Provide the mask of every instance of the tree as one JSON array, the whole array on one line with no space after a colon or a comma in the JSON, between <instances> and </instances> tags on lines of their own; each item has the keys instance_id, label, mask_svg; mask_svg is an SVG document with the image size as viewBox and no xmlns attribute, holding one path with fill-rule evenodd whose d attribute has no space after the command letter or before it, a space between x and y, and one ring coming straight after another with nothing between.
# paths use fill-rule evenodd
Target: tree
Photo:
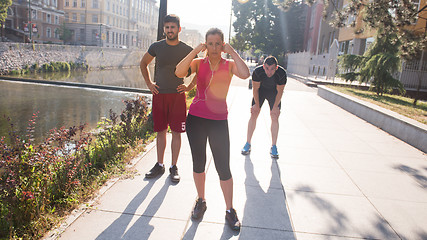
<instances>
[{"instance_id":1,"label":"tree","mask_svg":"<svg viewBox=\"0 0 427 240\"><path fill-rule=\"evenodd\" d=\"M417 21L418 15L418 10L411 0L378 0L372 1L364 0L349 0L346 8L340 9L339 1L335 0L324 0L326 10L330 4L334 7L333 17L334 21L330 23L336 28L344 27L346 22L350 16L362 16L362 19L365 24L365 28L356 29L359 34L368 28L377 29L383 29L385 33L396 32L397 36L401 43L399 49L402 57L407 60L416 59L423 48L427 41L427 35L418 33L411 28L413 23ZM275 0L276 4L286 9L298 3L314 4L315 0ZM354 21L352 25L354 27L357 21ZM324 18L327 17L325 11Z\"/></svg>"},{"instance_id":2,"label":"tree","mask_svg":"<svg viewBox=\"0 0 427 240\"><path fill-rule=\"evenodd\" d=\"M236 34L231 43L237 49L242 51L252 49L267 55L273 55L277 57L279 61L283 59L284 55L288 52L302 50L303 35L305 19L303 6L298 6L287 12L282 11L278 6L274 4L273 0L251 0L241 4L237 0L233 0L233 9L236 20L233 24Z\"/></svg>"},{"instance_id":3,"label":"tree","mask_svg":"<svg viewBox=\"0 0 427 240\"><path fill-rule=\"evenodd\" d=\"M64 44L70 41L72 37L72 33L70 29L68 28L67 27L65 23L64 22L61 26L59 32L60 30L60 39L64 41Z\"/></svg>"},{"instance_id":4,"label":"tree","mask_svg":"<svg viewBox=\"0 0 427 240\"><path fill-rule=\"evenodd\" d=\"M12 4L12 0L0 0L0 23L3 23L5 20L6 19L9 6Z\"/></svg>"},{"instance_id":5,"label":"tree","mask_svg":"<svg viewBox=\"0 0 427 240\"><path fill-rule=\"evenodd\" d=\"M383 29L379 29L374 43L363 56L355 55L344 55L340 57L339 65L343 68L348 71L340 76L347 80L352 81L357 79L362 83L371 83L371 88L379 95L383 95L393 89L398 89L402 94L405 91L402 84L398 79L394 78L394 74L399 70L400 64L399 50L400 42L396 33L387 32Z\"/></svg>"}]
</instances>

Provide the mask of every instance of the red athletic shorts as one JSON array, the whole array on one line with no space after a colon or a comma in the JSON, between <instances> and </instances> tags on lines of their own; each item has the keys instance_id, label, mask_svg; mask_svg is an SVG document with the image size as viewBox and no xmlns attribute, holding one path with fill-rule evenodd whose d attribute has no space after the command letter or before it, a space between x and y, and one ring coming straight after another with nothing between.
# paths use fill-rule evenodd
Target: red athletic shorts
<instances>
[{"instance_id":1,"label":"red athletic shorts","mask_svg":"<svg viewBox=\"0 0 427 240\"><path fill-rule=\"evenodd\" d=\"M169 125L172 131L177 132L185 132L186 112L186 102L184 93L171 93L169 94L157 94L153 95L152 107L153 125L155 132L160 132L166 129Z\"/></svg>"}]
</instances>

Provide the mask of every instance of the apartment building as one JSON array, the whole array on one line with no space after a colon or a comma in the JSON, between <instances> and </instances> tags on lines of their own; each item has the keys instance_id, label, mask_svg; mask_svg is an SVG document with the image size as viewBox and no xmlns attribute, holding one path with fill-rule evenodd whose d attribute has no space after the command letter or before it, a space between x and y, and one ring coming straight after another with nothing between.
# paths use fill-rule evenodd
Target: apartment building
<instances>
[{"instance_id":1,"label":"apartment building","mask_svg":"<svg viewBox=\"0 0 427 240\"><path fill-rule=\"evenodd\" d=\"M338 40L339 42L339 51L340 55L345 54L352 54L363 55L364 53L369 47L373 42L375 38L376 30L374 29L368 29L363 22L361 14L356 17L349 17L345 27L340 29ZM421 11L419 15L418 21L413 23L409 28L423 34L427 26L426 23L427 11ZM417 8L419 10L427 4L427 0L410 0ZM351 0L344 0L343 4L343 8L347 7L350 1ZM362 28L365 30L360 33L355 33ZM355 22L355 27L350 27L353 22Z\"/></svg>"},{"instance_id":2,"label":"apartment building","mask_svg":"<svg viewBox=\"0 0 427 240\"><path fill-rule=\"evenodd\" d=\"M64 0L65 22L67 27L71 30L72 36L70 42L71 44L118 48L147 48L152 42L156 40L158 15L158 8L155 4L156 0Z\"/></svg>"},{"instance_id":3,"label":"apartment building","mask_svg":"<svg viewBox=\"0 0 427 240\"><path fill-rule=\"evenodd\" d=\"M7 17L5 23L5 28L6 38L10 41L28 42L31 41L39 43L63 43L60 39L60 27L64 18L63 6L61 0L13 0L12 5L9 7Z\"/></svg>"}]
</instances>

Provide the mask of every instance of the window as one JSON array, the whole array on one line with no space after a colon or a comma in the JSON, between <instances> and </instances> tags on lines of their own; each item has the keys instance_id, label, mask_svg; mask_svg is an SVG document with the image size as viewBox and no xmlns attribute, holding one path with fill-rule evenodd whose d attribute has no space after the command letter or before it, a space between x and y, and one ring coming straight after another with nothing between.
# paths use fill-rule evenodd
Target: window
<instances>
[{"instance_id":1,"label":"window","mask_svg":"<svg viewBox=\"0 0 427 240\"><path fill-rule=\"evenodd\" d=\"M59 24L59 16L55 16L54 20L55 18L54 22L55 24Z\"/></svg>"},{"instance_id":2,"label":"window","mask_svg":"<svg viewBox=\"0 0 427 240\"><path fill-rule=\"evenodd\" d=\"M87 1L83 0L81 2L81 7L84 8L85 8L86 4L86 2Z\"/></svg>"},{"instance_id":3,"label":"window","mask_svg":"<svg viewBox=\"0 0 427 240\"><path fill-rule=\"evenodd\" d=\"M57 27L54 32L55 36L53 36L57 39L61 38L60 37L60 31Z\"/></svg>"},{"instance_id":4,"label":"window","mask_svg":"<svg viewBox=\"0 0 427 240\"><path fill-rule=\"evenodd\" d=\"M375 40L375 38L373 37L368 38L366 40L366 44L365 51L367 51L373 43Z\"/></svg>"},{"instance_id":5,"label":"window","mask_svg":"<svg viewBox=\"0 0 427 240\"><path fill-rule=\"evenodd\" d=\"M109 31L107 31L106 36L106 43L109 43Z\"/></svg>"},{"instance_id":6,"label":"window","mask_svg":"<svg viewBox=\"0 0 427 240\"><path fill-rule=\"evenodd\" d=\"M414 4L416 7L417 12L420 8L420 0L411 0L412 4Z\"/></svg>"},{"instance_id":7,"label":"window","mask_svg":"<svg viewBox=\"0 0 427 240\"><path fill-rule=\"evenodd\" d=\"M111 17L107 16L107 23L105 24L109 25L110 23L110 18Z\"/></svg>"},{"instance_id":8,"label":"window","mask_svg":"<svg viewBox=\"0 0 427 240\"><path fill-rule=\"evenodd\" d=\"M98 15L92 15L92 22L94 23L98 23Z\"/></svg>"},{"instance_id":9,"label":"window","mask_svg":"<svg viewBox=\"0 0 427 240\"><path fill-rule=\"evenodd\" d=\"M68 0L65 2L65 6L68 7L69 7L69 1Z\"/></svg>"},{"instance_id":10,"label":"window","mask_svg":"<svg viewBox=\"0 0 427 240\"><path fill-rule=\"evenodd\" d=\"M72 20L73 22L77 22L77 15L78 14L74 13L72 15Z\"/></svg>"},{"instance_id":11,"label":"window","mask_svg":"<svg viewBox=\"0 0 427 240\"><path fill-rule=\"evenodd\" d=\"M111 2L107 1L106 10L109 11L110 9L110 3Z\"/></svg>"},{"instance_id":12,"label":"window","mask_svg":"<svg viewBox=\"0 0 427 240\"><path fill-rule=\"evenodd\" d=\"M47 38L51 38L51 28L47 28L46 31L46 36Z\"/></svg>"},{"instance_id":13,"label":"window","mask_svg":"<svg viewBox=\"0 0 427 240\"><path fill-rule=\"evenodd\" d=\"M98 0L93 0L93 3L92 8L98 8Z\"/></svg>"},{"instance_id":14,"label":"window","mask_svg":"<svg viewBox=\"0 0 427 240\"><path fill-rule=\"evenodd\" d=\"M73 7L76 8L77 6L77 0L73 0Z\"/></svg>"},{"instance_id":15,"label":"window","mask_svg":"<svg viewBox=\"0 0 427 240\"><path fill-rule=\"evenodd\" d=\"M85 41L85 29L80 29L79 40L80 41Z\"/></svg>"},{"instance_id":16,"label":"window","mask_svg":"<svg viewBox=\"0 0 427 240\"><path fill-rule=\"evenodd\" d=\"M92 42L96 42L98 37L98 35L97 30L93 29L95 30L92 30Z\"/></svg>"},{"instance_id":17,"label":"window","mask_svg":"<svg viewBox=\"0 0 427 240\"><path fill-rule=\"evenodd\" d=\"M46 16L46 21L47 23L51 23L52 21L51 20L51 16L52 15L48 14Z\"/></svg>"},{"instance_id":18,"label":"window","mask_svg":"<svg viewBox=\"0 0 427 240\"><path fill-rule=\"evenodd\" d=\"M32 17L31 15L32 19L32 20L36 20L37 18L37 11L36 10L32 10Z\"/></svg>"},{"instance_id":19,"label":"window","mask_svg":"<svg viewBox=\"0 0 427 240\"><path fill-rule=\"evenodd\" d=\"M411 0L412 4L415 6L415 10L418 11L420 10L420 0ZM418 23L417 22L417 20L415 20L411 23L414 24Z\"/></svg>"},{"instance_id":20,"label":"window","mask_svg":"<svg viewBox=\"0 0 427 240\"><path fill-rule=\"evenodd\" d=\"M84 14L80 14L80 23L85 23L86 21L86 15Z\"/></svg>"}]
</instances>

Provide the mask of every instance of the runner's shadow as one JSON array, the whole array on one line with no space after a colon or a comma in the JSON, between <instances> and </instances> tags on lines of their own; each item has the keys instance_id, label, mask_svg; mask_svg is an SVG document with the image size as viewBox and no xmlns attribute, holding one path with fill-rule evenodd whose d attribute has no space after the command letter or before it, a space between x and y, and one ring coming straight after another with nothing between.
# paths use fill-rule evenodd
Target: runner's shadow
<instances>
[{"instance_id":1,"label":"runner's shadow","mask_svg":"<svg viewBox=\"0 0 427 240\"><path fill-rule=\"evenodd\" d=\"M290 217L288 212L285 193L280 180L280 170L275 159L271 161L271 176L270 183L266 192L263 189L255 174L253 164L250 155L245 156L245 164L244 168L246 173L245 184L246 196L246 200L242 222L242 226L240 238L244 239L248 238L253 239L278 239L295 240L296 238L294 234ZM264 159L260 159L260 161L265 161Z\"/></svg>"},{"instance_id":2,"label":"runner's shadow","mask_svg":"<svg viewBox=\"0 0 427 240\"><path fill-rule=\"evenodd\" d=\"M185 240L187 240L194 239L199 225L203 219L203 216L201 219L195 220L190 217L191 219L192 224L191 225L187 230L185 234L182 239Z\"/></svg>"},{"instance_id":3,"label":"runner's shadow","mask_svg":"<svg viewBox=\"0 0 427 240\"><path fill-rule=\"evenodd\" d=\"M157 212L160 208L164 200L168 190L171 185L177 185L171 183L169 178L166 178L162 188L160 190L156 195L151 201L147 207L144 212L138 219L125 234L122 239L136 239L140 240L145 239L150 239L151 234L154 229L154 226L150 225L150 223Z\"/></svg>"},{"instance_id":4,"label":"runner's shadow","mask_svg":"<svg viewBox=\"0 0 427 240\"><path fill-rule=\"evenodd\" d=\"M114 239L148 239L154 227L148 224L160 207L164 199L170 185L169 182L169 178L166 178L162 188L151 201L142 215L136 213L137 210L146 199L157 179L150 179L148 183L131 201L126 208L117 219L96 238L97 240ZM138 215L140 217L131 227L130 224L133 218Z\"/></svg>"}]
</instances>

